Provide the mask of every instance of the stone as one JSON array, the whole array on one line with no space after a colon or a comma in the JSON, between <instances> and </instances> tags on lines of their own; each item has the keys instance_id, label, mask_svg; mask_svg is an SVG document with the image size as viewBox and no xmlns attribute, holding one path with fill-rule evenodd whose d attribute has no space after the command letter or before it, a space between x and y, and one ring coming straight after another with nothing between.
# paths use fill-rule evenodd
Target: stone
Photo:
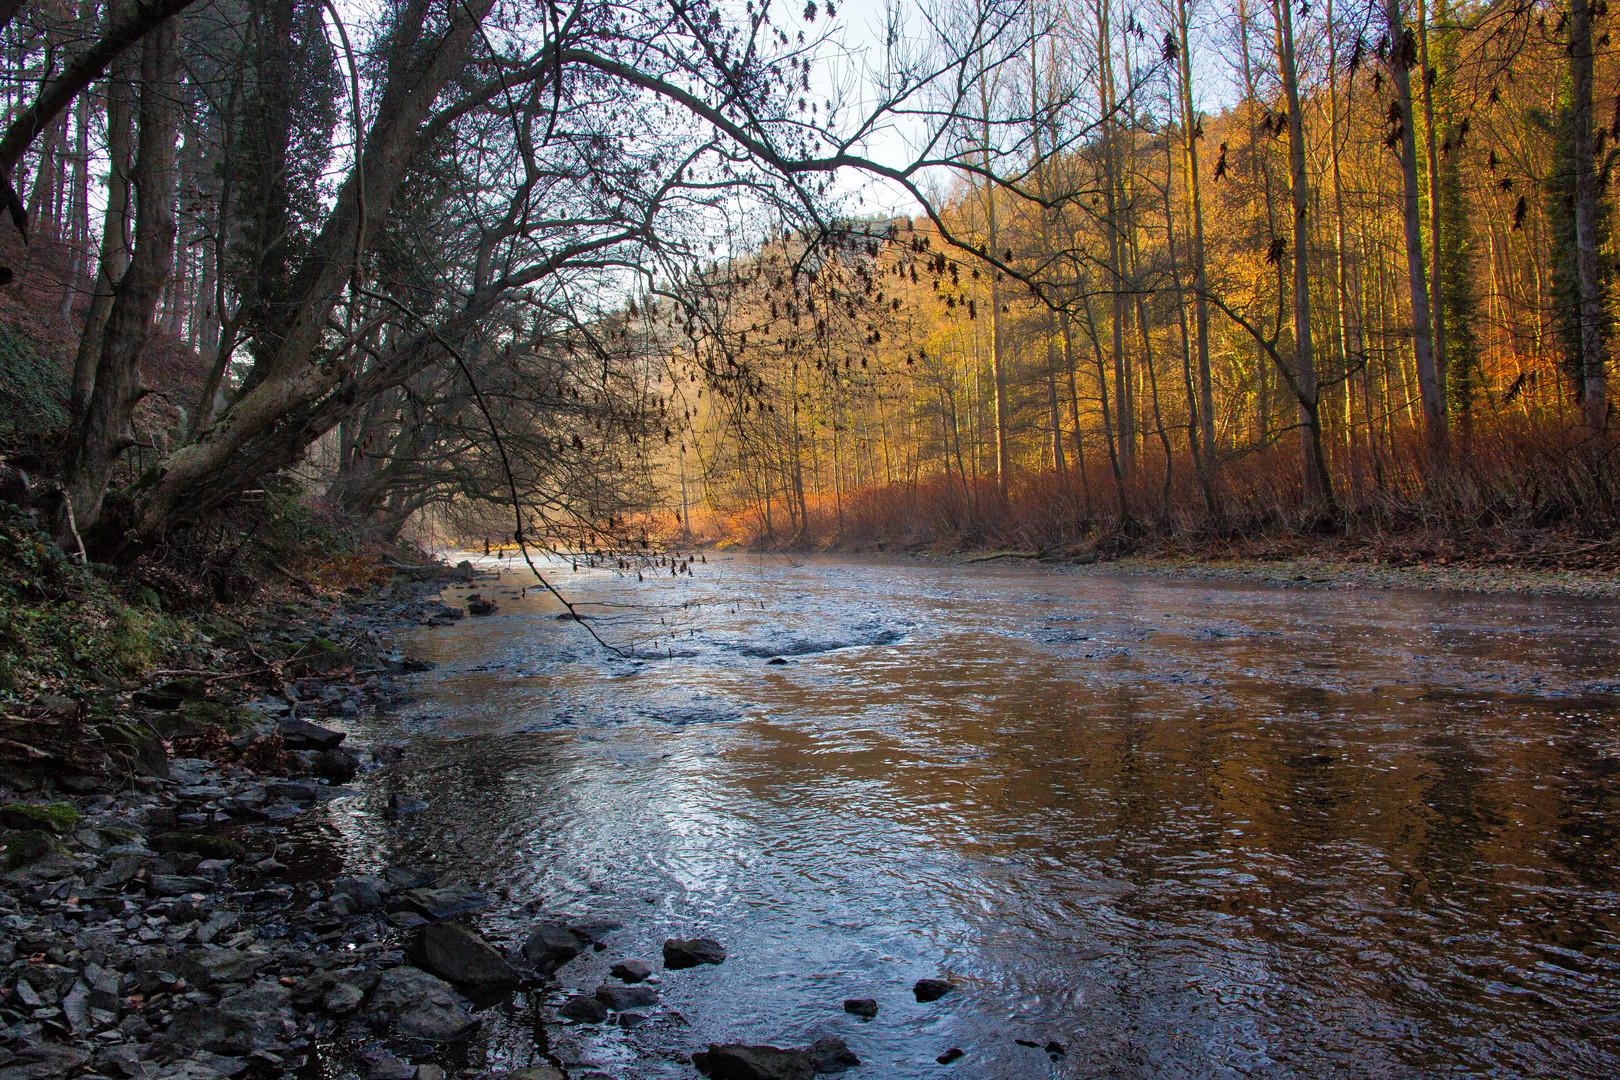
<instances>
[{"instance_id":1,"label":"stone","mask_svg":"<svg viewBox=\"0 0 1620 1080\"><path fill-rule=\"evenodd\" d=\"M492 614L498 609L498 605L493 601L481 598L469 601L467 610L470 615L477 616L487 616Z\"/></svg>"},{"instance_id":2,"label":"stone","mask_svg":"<svg viewBox=\"0 0 1620 1080\"><path fill-rule=\"evenodd\" d=\"M438 875L436 871L427 868L409 867L389 867L383 871L383 879L395 889L410 890L430 887L436 883Z\"/></svg>"},{"instance_id":3,"label":"stone","mask_svg":"<svg viewBox=\"0 0 1620 1080\"><path fill-rule=\"evenodd\" d=\"M350 750L340 747L335 747L321 752L314 771L317 776L335 783L345 783L355 778L360 770L360 759Z\"/></svg>"},{"instance_id":4,"label":"stone","mask_svg":"<svg viewBox=\"0 0 1620 1080\"><path fill-rule=\"evenodd\" d=\"M599 943L611 933L624 928L624 924L617 920L606 918L590 918L567 923L567 929L581 939L594 944Z\"/></svg>"},{"instance_id":5,"label":"stone","mask_svg":"<svg viewBox=\"0 0 1620 1080\"><path fill-rule=\"evenodd\" d=\"M178 897L193 893L208 893L215 885L206 878L168 874L152 874L146 880L145 884L147 892L158 897Z\"/></svg>"},{"instance_id":6,"label":"stone","mask_svg":"<svg viewBox=\"0 0 1620 1080\"><path fill-rule=\"evenodd\" d=\"M300 802L314 802L318 794L318 786L312 782L302 781L281 780L267 783L264 788L268 797L275 799L285 799Z\"/></svg>"},{"instance_id":7,"label":"stone","mask_svg":"<svg viewBox=\"0 0 1620 1080\"><path fill-rule=\"evenodd\" d=\"M699 1072L715 1080L813 1080L816 1070L808 1054L802 1051L768 1046L754 1046L739 1044L711 1045L708 1051L694 1054L692 1060Z\"/></svg>"},{"instance_id":8,"label":"stone","mask_svg":"<svg viewBox=\"0 0 1620 1080\"><path fill-rule=\"evenodd\" d=\"M393 1056L384 1056L374 1063L366 1074L366 1080L414 1080L417 1071L414 1065Z\"/></svg>"},{"instance_id":9,"label":"stone","mask_svg":"<svg viewBox=\"0 0 1620 1080\"><path fill-rule=\"evenodd\" d=\"M406 951L408 959L417 966L465 989L476 992L487 992L515 986L521 981L518 973L499 952L473 931L456 924L441 922L422 927Z\"/></svg>"},{"instance_id":10,"label":"stone","mask_svg":"<svg viewBox=\"0 0 1620 1080\"><path fill-rule=\"evenodd\" d=\"M221 1054L245 1054L279 1042L292 1015L289 1008L290 992L275 982L265 981L223 999L217 1005L192 1007L177 1011L160 1040L163 1045L185 1052L201 1049Z\"/></svg>"},{"instance_id":11,"label":"stone","mask_svg":"<svg viewBox=\"0 0 1620 1080\"><path fill-rule=\"evenodd\" d=\"M515 1070L507 1075L507 1080L565 1080L564 1074L558 1070L549 1066L536 1066Z\"/></svg>"},{"instance_id":12,"label":"stone","mask_svg":"<svg viewBox=\"0 0 1620 1080\"><path fill-rule=\"evenodd\" d=\"M405 894L405 901L427 919L439 921L478 911L491 906L490 898L469 888L457 886L451 886L440 889L413 889Z\"/></svg>"},{"instance_id":13,"label":"stone","mask_svg":"<svg viewBox=\"0 0 1620 1080\"><path fill-rule=\"evenodd\" d=\"M63 802L52 802L39 804L14 803L0 808L0 824L15 830L41 830L64 836L73 832L83 818L71 804Z\"/></svg>"},{"instance_id":14,"label":"stone","mask_svg":"<svg viewBox=\"0 0 1620 1080\"><path fill-rule=\"evenodd\" d=\"M323 1009L333 1015L346 1016L356 1011L364 1001L365 993L363 989L354 983L342 982L334 986L321 997L320 1002Z\"/></svg>"},{"instance_id":15,"label":"stone","mask_svg":"<svg viewBox=\"0 0 1620 1080\"><path fill-rule=\"evenodd\" d=\"M333 885L334 894L348 896L360 910L373 911L380 910L383 906L383 892L391 891L385 880L369 876L358 876L338 880Z\"/></svg>"},{"instance_id":16,"label":"stone","mask_svg":"<svg viewBox=\"0 0 1620 1080\"><path fill-rule=\"evenodd\" d=\"M931 1002L939 999L956 989L953 985L947 981L935 979L921 979L915 983L913 989L915 997L918 1002Z\"/></svg>"},{"instance_id":17,"label":"stone","mask_svg":"<svg viewBox=\"0 0 1620 1080\"><path fill-rule=\"evenodd\" d=\"M401 1036L433 1042L448 1042L461 1038L478 1024L465 1007L462 1000L450 984L428 973L412 967L401 966L388 970L380 977L372 998L371 1009L390 1023Z\"/></svg>"},{"instance_id":18,"label":"stone","mask_svg":"<svg viewBox=\"0 0 1620 1080\"><path fill-rule=\"evenodd\" d=\"M574 958L584 949L586 942L561 924L549 920L538 923L525 942L522 951L524 958L544 974L550 974Z\"/></svg>"},{"instance_id":19,"label":"stone","mask_svg":"<svg viewBox=\"0 0 1620 1080\"><path fill-rule=\"evenodd\" d=\"M628 984L640 983L650 977L653 972L652 966L641 960L627 960L614 964L610 970L610 974Z\"/></svg>"},{"instance_id":20,"label":"stone","mask_svg":"<svg viewBox=\"0 0 1620 1080\"><path fill-rule=\"evenodd\" d=\"M725 948L717 941L710 938L670 939L665 941L662 947L664 964L667 969L678 970L705 964L721 964L726 958Z\"/></svg>"},{"instance_id":21,"label":"stone","mask_svg":"<svg viewBox=\"0 0 1620 1080\"><path fill-rule=\"evenodd\" d=\"M596 989L595 998L615 1011L624 1011L632 1008L649 1006L659 1003L659 994L654 988L641 986L617 986L605 984Z\"/></svg>"},{"instance_id":22,"label":"stone","mask_svg":"<svg viewBox=\"0 0 1620 1080\"><path fill-rule=\"evenodd\" d=\"M860 1065L860 1059L848 1047L844 1040L833 1037L827 1037L812 1043L806 1052L816 1072L823 1074L841 1072Z\"/></svg>"},{"instance_id":23,"label":"stone","mask_svg":"<svg viewBox=\"0 0 1620 1080\"><path fill-rule=\"evenodd\" d=\"M879 1007L875 999L866 998L864 999L846 999L843 1004L844 1011L855 1016L869 1019L878 1015Z\"/></svg>"},{"instance_id":24,"label":"stone","mask_svg":"<svg viewBox=\"0 0 1620 1080\"><path fill-rule=\"evenodd\" d=\"M937 1063L942 1064L949 1064L965 1056L965 1052L959 1048L952 1047L936 1058Z\"/></svg>"},{"instance_id":25,"label":"stone","mask_svg":"<svg viewBox=\"0 0 1620 1080\"><path fill-rule=\"evenodd\" d=\"M333 749L343 742L347 734L322 727L301 719L292 718L278 721L278 731L286 749L294 751L324 751Z\"/></svg>"},{"instance_id":26,"label":"stone","mask_svg":"<svg viewBox=\"0 0 1620 1080\"><path fill-rule=\"evenodd\" d=\"M576 995L568 999L559 1010L559 1016L564 1019L587 1023L600 1023L608 1016L607 1006L595 998L582 995Z\"/></svg>"}]
</instances>

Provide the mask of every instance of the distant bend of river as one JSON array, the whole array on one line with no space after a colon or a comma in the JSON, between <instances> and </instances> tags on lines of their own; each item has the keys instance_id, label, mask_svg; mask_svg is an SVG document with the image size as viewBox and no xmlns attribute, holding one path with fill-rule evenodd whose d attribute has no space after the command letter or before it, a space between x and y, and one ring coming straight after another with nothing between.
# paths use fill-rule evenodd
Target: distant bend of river
<instances>
[{"instance_id":1,"label":"distant bend of river","mask_svg":"<svg viewBox=\"0 0 1620 1080\"><path fill-rule=\"evenodd\" d=\"M546 1063L623 1079L694 1076L686 1055L712 1041L804 1045L825 1034L844 1038L865 1062L855 1078L1615 1077L1620 1069L1620 605L1588 601L1381 591L1312 591L1066 573L1044 567L711 555L692 577L549 568L603 636L639 658L611 656L507 565L503 581L447 590L452 604L477 591L500 601L496 615L398 635L396 647L442 665L414 680L419 702L359 733L409 742L409 757L356 801L334 803L320 825L349 871L429 860L510 900L479 923L492 940L520 941L531 919L516 909L619 918L626 928L558 973L563 989L497 1004L464 1054L494 1068ZM659 974L662 1001L638 1028L541 1024L565 992L591 992L618 958L656 959L665 936L716 936L731 954L722 966ZM429 800L412 824L385 825L373 804L393 793ZM909 990L919 977L951 979L958 991L925 1006ZM877 998L875 1020L844 1014L843 999ZM967 1053L950 1067L934 1063L951 1046Z\"/></svg>"}]
</instances>

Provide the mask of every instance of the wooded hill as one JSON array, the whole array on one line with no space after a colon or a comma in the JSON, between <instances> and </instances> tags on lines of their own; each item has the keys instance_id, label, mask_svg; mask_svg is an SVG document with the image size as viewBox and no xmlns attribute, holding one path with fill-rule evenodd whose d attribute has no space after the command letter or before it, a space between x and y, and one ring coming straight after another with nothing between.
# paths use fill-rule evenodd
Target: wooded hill
<instances>
[{"instance_id":1,"label":"wooded hill","mask_svg":"<svg viewBox=\"0 0 1620 1080\"><path fill-rule=\"evenodd\" d=\"M1607 543L1618 520L1607 362L1615 262L1610 209L1620 99L1606 4L1207 4L983 0L896 12L864 57L859 92L823 97L825 64L852 58L828 32L862 12L645 0L565 6L408 0L368 10L364 26L313 0L7 5L1 160L29 246L9 248L12 354L61 358L60 421L9 434L10 457L60 492L60 528L105 557L133 557L289 469L349 515L389 535L426 509L464 535L521 529L561 544L617 543L663 528L789 544L975 538L1051 548L1142 537L1438 531L1498 549L1548 551L1549 530ZM911 197L915 217L852 218L842 206L859 176Z\"/></svg>"}]
</instances>

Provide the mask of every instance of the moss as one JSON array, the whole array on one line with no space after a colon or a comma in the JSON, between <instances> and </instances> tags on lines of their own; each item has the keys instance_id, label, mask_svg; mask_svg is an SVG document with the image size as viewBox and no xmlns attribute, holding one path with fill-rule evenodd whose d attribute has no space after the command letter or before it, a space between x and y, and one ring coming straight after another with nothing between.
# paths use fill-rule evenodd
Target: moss
<instances>
[{"instance_id":1,"label":"moss","mask_svg":"<svg viewBox=\"0 0 1620 1080\"><path fill-rule=\"evenodd\" d=\"M239 857L244 851L243 845L236 841L214 835L198 833L168 832L153 837L149 845L156 851L194 854L211 859L230 859Z\"/></svg>"},{"instance_id":2,"label":"moss","mask_svg":"<svg viewBox=\"0 0 1620 1080\"><path fill-rule=\"evenodd\" d=\"M224 703L199 699L184 701L180 711L185 720L194 725L217 725L228 733L234 733L243 726L244 713L236 707Z\"/></svg>"},{"instance_id":3,"label":"moss","mask_svg":"<svg viewBox=\"0 0 1620 1080\"><path fill-rule=\"evenodd\" d=\"M163 610L162 598L156 590L146 586L142 586L135 589L130 597L131 603L134 607L153 612L159 612Z\"/></svg>"},{"instance_id":4,"label":"moss","mask_svg":"<svg viewBox=\"0 0 1620 1080\"><path fill-rule=\"evenodd\" d=\"M3 850L6 864L10 868L16 868L28 865L59 849L59 845L52 833L42 830L30 829L5 835L0 850Z\"/></svg>"},{"instance_id":5,"label":"moss","mask_svg":"<svg viewBox=\"0 0 1620 1080\"><path fill-rule=\"evenodd\" d=\"M295 654L292 666L302 675L331 673L347 667L351 662L350 654L341 646L323 637L314 637Z\"/></svg>"},{"instance_id":6,"label":"moss","mask_svg":"<svg viewBox=\"0 0 1620 1080\"><path fill-rule=\"evenodd\" d=\"M80 813L70 804L61 801L42 804L13 803L0 808L0 822L13 829L26 830L46 830L58 834L70 833L82 819Z\"/></svg>"},{"instance_id":7,"label":"moss","mask_svg":"<svg viewBox=\"0 0 1620 1080\"><path fill-rule=\"evenodd\" d=\"M40 435L59 430L66 422L65 406L68 388L65 372L68 367L56 359L43 355L33 342L12 327L0 323L0 403L0 432L28 435Z\"/></svg>"},{"instance_id":8,"label":"moss","mask_svg":"<svg viewBox=\"0 0 1620 1080\"><path fill-rule=\"evenodd\" d=\"M138 835L132 830L114 827L99 827L96 832L105 840L111 844L120 845L132 843Z\"/></svg>"}]
</instances>

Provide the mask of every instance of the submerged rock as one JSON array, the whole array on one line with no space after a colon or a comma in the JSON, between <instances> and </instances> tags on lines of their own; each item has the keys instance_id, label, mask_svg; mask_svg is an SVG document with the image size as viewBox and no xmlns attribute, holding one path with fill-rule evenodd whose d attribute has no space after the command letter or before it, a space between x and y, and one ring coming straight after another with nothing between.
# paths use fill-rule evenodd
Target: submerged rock
<instances>
[{"instance_id":1,"label":"submerged rock","mask_svg":"<svg viewBox=\"0 0 1620 1080\"><path fill-rule=\"evenodd\" d=\"M662 950L665 967L672 970L684 969L704 964L720 964L726 959L726 951L718 941L710 938L670 939L664 942Z\"/></svg>"},{"instance_id":2,"label":"submerged rock","mask_svg":"<svg viewBox=\"0 0 1620 1080\"><path fill-rule=\"evenodd\" d=\"M935 979L921 979L916 982L913 989L917 1002L931 1002L939 999L956 989L953 985L947 981Z\"/></svg>"},{"instance_id":3,"label":"submerged rock","mask_svg":"<svg viewBox=\"0 0 1620 1080\"><path fill-rule=\"evenodd\" d=\"M936 1058L937 1063L942 1064L949 1064L965 1056L965 1052L959 1048L952 1047Z\"/></svg>"},{"instance_id":4,"label":"submerged rock","mask_svg":"<svg viewBox=\"0 0 1620 1080\"><path fill-rule=\"evenodd\" d=\"M649 1006L659 1003L659 994L654 988L641 986L616 986L605 984L596 989L594 997L614 1011L625 1011L632 1008Z\"/></svg>"},{"instance_id":5,"label":"submerged rock","mask_svg":"<svg viewBox=\"0 0 1620 1080\"><path fill-rule=\"evenodd\" d=\"M708 1051L694 1054L692 1060L699 1072L715 1080L812 1080L817 1071L809 1055L803 1051L767 1046L755 1046L740 1044L711 1045Z\"/></svg>"},{"instance_id":6,"label":"submerged rock","mask_svg":"<svg viewBox=\"0 0 1620 1080\"><path fill-rule=\"evenodd\" d=\"M864 999L846 999L843 1004L844 1011L853 1015L869 1019L876 1016L879 1010L878 1002L874 999L868 998Z\"/></svg>"},{"instance_id":7,"label":"submerged rock","mask_svg":"<svg viewBox=\"0 0 1620 1080\"><path fill-rule=\"evenodd\" d=\"M499 952L473 931L452 923L435 923L421 928L407 950L407 958L419 967L468 990L486 992L516 986L521 980L519 974L502 956Z\"/></svg>"}]
</instances>

